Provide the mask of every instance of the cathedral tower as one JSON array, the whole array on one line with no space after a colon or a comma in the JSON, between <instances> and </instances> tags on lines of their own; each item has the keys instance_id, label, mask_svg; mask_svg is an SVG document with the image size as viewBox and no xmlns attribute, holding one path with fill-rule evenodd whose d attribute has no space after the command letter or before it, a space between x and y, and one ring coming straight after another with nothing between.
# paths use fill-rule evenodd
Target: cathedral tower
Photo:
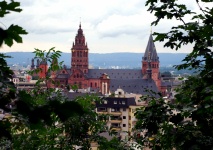
<instances>
[{"instance_id":1,"label":"cathedral tower","mask_svg":"<svg viewBox=\"0 0 213 150\"><path fill-rule=\"evenodd\" d=\"M81 28L81 24L80 22L79 28L77 34L75 38L75 42L73 42L73 45L71 49L72 56L71 63L71 69L72 73L77 69L81 70L84 74L88 73L88 50L89 50L87 46L87 43L85 41L85 37L83 33L83 30Z\"/></svg>"},{"instance_id":2,"label":"cathedral tower","mask_svg":"<svg viewBox=\"0 0 213 150\"><path fill-rule=\"evenodd\" d=\"M46 60L42 60L39 64L40 71L39 72L39 78L45 78L47 74L48 69L48 65Z\"/></svg>"},{"instance_id":3,"label":"cathedral tower","mask_svg":"<svg viewBox=\"0 0 213 150\"><path fill-rule=\"evenodd\" d=\"M159 65L159 57L158 57L156 49L154 43L153 39L152 34L150 34L149 39L144 55L144 57L142 57L142 74L144 75L148 75L149 77L151 71L151 75L151 76L154 81L155 81L158 88L160 91L161 82L160 82ZM147 70L150 70L149 73L149 74L147 74ZM151 67L151 70L150 69Z\"/></svg>"}]
</instances>

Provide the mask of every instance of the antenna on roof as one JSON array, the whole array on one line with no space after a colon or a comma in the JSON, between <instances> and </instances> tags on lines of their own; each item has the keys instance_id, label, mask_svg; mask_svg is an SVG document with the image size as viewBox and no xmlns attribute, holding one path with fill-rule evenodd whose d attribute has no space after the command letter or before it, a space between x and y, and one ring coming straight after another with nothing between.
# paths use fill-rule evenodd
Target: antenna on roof
<instances>
[{"instance_id":1,"label":"antenna on roof","mask_svg":"<svg viewBox=\"0 0 213 150\"><path fill-rule=\"evenodd\" d=\"M79 28L81 28L81 18L80 16L80 21Z\"/></svg>"}]
</instances>

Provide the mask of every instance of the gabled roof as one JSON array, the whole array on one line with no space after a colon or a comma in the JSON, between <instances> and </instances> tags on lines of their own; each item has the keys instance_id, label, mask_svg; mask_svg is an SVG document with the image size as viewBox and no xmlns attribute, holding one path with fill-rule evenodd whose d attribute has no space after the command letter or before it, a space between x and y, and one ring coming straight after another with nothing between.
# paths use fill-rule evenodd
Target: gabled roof
<instances>
[{"instance_id":1,"label":"gabled roof","mask_svg":"<svg viewBox=\"0 0 213 150\"><path fill-rule=\"evenodd\" d=\"M106 73L109 77L111 79L125 80L128 79L142 79L142 71L139 69L89 69L88 72L87 77L90 78L97 78L101 77L102 74Z\"/></svg>"},{"instance_id":2,"label":"gabled roof","mask_svg":"<svg viewBox=\"0 0 213 150\"><path fill-rule=\"evenodd\" d=\"M133 69L89 69L88 74L88 78L99 78L102 74L106 73L109 76L110 80L110 90L113 94L118 88L122 88L125 92L130 93L140 94L145 95L150 95L150 93L145 90L147 89L151 90L157 93L158 91L158 89L155 83L152 79L143 79L143 76L141 70Z\"/></svg>"},{"instance_id":3,"label":"gabled roof","mask_svg":"<svg viewBox=\"0 0 213 150\"><path fill-rule=\"evenodd\" d=\"M153 39L152 34L150 34L149 40L145 51L144 56L142 59L144 60L142 61L148 61L148 60L150 56L150 58L152 62L155 61L153 62L159 61L159 57L158 57L157 53Z\"/></svg>"},{"instance_id":4,"label":"gabled roof","mask_svg":"<svg viewBox=\"0 0 213 150\"><path fill-rule=\"evenodd\" d=\"M58 74L56 78L59 79L69 79L67 78L71 75L67 74Z\"/></svg>"},{"instance_id":5,"label":"gabled roof","mask_svg":"<svg viewBox=\"0 0 213 150\"><path fill-rule=\"evenodd\" d=\"M119 88L123 89L124 91L128 93L132 93L146 95L150 95L152 94L147 91L148 90L152 90L154 92L158 93L158 89L154 81L153 80L143 79L133 79L125 80L115 79L111 79L110 82L110 89L111 93L113 93Z\"/></svg>"}]
</instances>

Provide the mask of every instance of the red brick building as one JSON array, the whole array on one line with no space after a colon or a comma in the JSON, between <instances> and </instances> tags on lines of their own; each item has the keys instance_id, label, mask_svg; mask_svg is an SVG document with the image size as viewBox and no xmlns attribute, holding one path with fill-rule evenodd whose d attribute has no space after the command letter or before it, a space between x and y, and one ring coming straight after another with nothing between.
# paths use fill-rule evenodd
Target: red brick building
<instances>
[{"instance_id":1,"label":"red brick building","mask_svg":"<svg viewBox=\"0 0 213 150\"><path fill-rule=\"evenodd\" d=\"M144 95L149 93L145 90L148 89L158 92L165 93L166 88L161 85L161 79L159 69L160 64L156 49L154 44L152 35L150 35L146 49L143 57L142 58L142 69L89 69L89 51L83 31L80 24L74 41L71 50L71 68L67 68L65 67L61 70L57 72L52 72L51 76L53 80L57 81L61 84L56 87L63 88L68 85L76 85L80 89L90 89L90 91L96 91L105 94L114 93L118 88L122 88L125 92L130 93L140 94ZM43 63L39 65L41 66L42 70L46 70L47 64ZM41 72L39 77L45 76L44 72Z\"/></svg>"}]
</instances>

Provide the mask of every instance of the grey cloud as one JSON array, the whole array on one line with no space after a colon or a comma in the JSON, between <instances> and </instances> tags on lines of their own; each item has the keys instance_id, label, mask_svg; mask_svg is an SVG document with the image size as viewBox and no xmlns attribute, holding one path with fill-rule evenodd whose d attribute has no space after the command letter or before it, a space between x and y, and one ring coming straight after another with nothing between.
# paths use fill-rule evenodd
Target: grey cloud
<instances>
[{"instance_id":1,"label":"grey cloud","mask_svg":"<svg viewBox=\"0 0 213 150\"><path fill-rule=\"evenodd\" d=\"M29 33L42 34L52 34L63 33L67 33L68 31L68 33L76 31L71 29L65 28L56 28L52 26L50 27L45 27L39 26L41 27L28 28Z\"/></svg>"},{"instance_id":2,"label":"grey cloud","mask_svg":"<svg viewBox=\"0 0 213 150\"><path fill-rule=\"evenodd\" d=\"M20 0L19 3L20 1L20 6L23 7L29 6L33 5L35 1L33 0Z\"/></svg>"},{"instance_id":3,"label":"grey cloud","mask_svg":"<svg viewBox=\"0 0 213 150\"><path fill-rule=\"evenodd\" d=\"M138 35L136 36L140 37L142 33L147 33L147 30L145 30L141 27L140 29L140 27L130 26L121 26L123 27L119 27L114 29L110 31L103 32L99 32L99 36L102 38L111 37L111 38L113 37L117 37L123 35Z\"/></svg>"},{"instance_id":4,"label":"grey cloud","mask_svg":"<svg viewBox=\"0 0 213 150\"><path fill-rule=\"evenodd\" d=\"M132 15L140 13L145 4L143 3L145 2L141 2L134 5L134 6L129 9L121 8L123 7L112 7L108 9L108 11L103 14L102 13L100 17L96 17L90 20L92 20L92 23L95 29L101 22L102 22L107 19L111 16L113 15L124 16L132 16Z\"/></svg>"},{"instance_id":5,"label":"grey cloud","mask_svg":"<svg viewBox=\"0 0 213 150\"><path fill-rule=\"evenodd\" d=\"M64 24L62 21L60 26L60 22L59 25L55 25L55 23L50 21L48 24L43 25L37 20L33 20L29 21L26 25L25 23L26 26L25 26L29 33L42 34L50 34L63 33L70 32L68 33L76 31L76 28L73 27L68 25L64 25Z\"/></svg>"},{"instance_id":6,"label":"grey cloud","mask_svg":"<svg viewBox=\"0 0 213 150\"><path fill-rule=\"evenodd\" d=\"M5 27L9 27L10 24L17 24L22 27L30 34L30 33L41 34L54 34L59 33L72 32L76 31L76 27L75 29L72 24L69 24L69 20L67 23L66 20L62 20L58 19L59 17L59 15L55 15L55 18L54 17L54 15L50 15L52 17L49 17L49 15L36 16L37 15L27 15L25 14L21 16L20 14L17 15L8 15L8 17L1 21L7 26ZM47 23L46 18L51 21L48 21ZM55 19L50 19L48 18L53 18Z\"/></svg>"}]
</instances>

